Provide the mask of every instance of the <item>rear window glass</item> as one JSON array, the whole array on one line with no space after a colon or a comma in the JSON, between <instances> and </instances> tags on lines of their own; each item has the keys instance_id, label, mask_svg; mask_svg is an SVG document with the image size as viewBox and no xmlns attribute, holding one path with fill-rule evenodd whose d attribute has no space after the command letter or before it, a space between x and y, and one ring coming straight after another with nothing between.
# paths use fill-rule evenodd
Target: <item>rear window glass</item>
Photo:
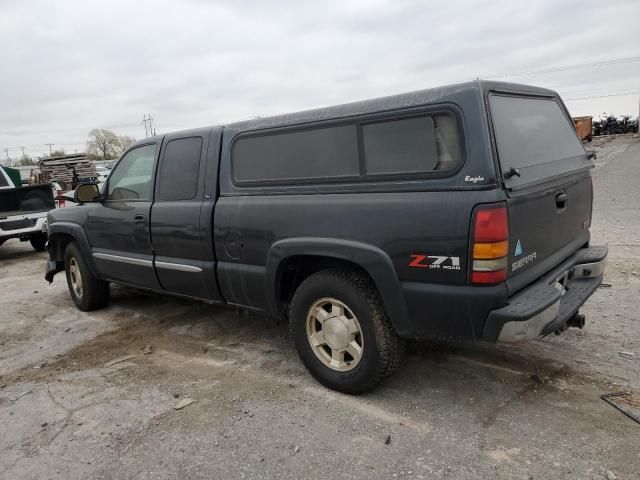
<instances>
[{"instance_id":1,"label":"rear window glass","mask_svg":"<svg viewBox=\"0 0 640 480\"><path fill-rule=\"evenodd\" d=\"M509 178L514 183L526 183L548 177L584 166L585 152L577 136L573 125L569 121L558 103L554 99L529 98L495 95L489 98L499 158L504 174L514 168L519 171L520 177L514 175Z\"/></svg>"},{"instance_id":2,"label":"rear window glass","mask_svg":"<svg viewBox=\"0 0 640 480\"><path fill-rule=\"evenodd\" d=\"M171 140L167 144L161 166L159 188L159 200L167 201L180 200L190 200L194 198L197 191L202 145L202 141L201 137L190 137L181 139Z\"/></svg>"},{"instance_id":3,"label":"rear window glass","mask_svg":"<svg viewBox=\"0 0 640 480\"><path fill-rule=\"evenodd\" d=\"M234 180L241 182L264 181L279 181L299 179L308 179L355 176L359 174L359 164L356 125L341 126L242 138L235 143L232 153L233 158Z\"/></svg>"},{"instance_id":4,"label":"rear window glass","mask_svg":"<svg viewBox=\"0 0 640 480\"><path fill-rule=\"evenodd\" d=\"M460 159L460 144L457 125L454 116L444 114L411 118L397 119L363 125L363 134L364 152L367 174L385 174L416 173L440 170L448 170L454 167Z\"/></svg>"}]
</instances>

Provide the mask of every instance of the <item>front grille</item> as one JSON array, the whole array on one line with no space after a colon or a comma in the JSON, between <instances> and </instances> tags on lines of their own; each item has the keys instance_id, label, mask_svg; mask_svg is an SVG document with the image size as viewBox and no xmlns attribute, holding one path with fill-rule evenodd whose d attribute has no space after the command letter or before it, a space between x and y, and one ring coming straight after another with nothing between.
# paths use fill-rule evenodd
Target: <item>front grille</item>
<instances>
[{"instance_id":1,"label":"front grille","mask_svg":"<svg viewBox=\"0 0 640 480\"><path fill-rule=\"evenodd\" d=\"M0 230L7 231L33 227L37 223L37 219L31 219L27 218L27 219L0 222Z\"/></svg>"}]
</instances>

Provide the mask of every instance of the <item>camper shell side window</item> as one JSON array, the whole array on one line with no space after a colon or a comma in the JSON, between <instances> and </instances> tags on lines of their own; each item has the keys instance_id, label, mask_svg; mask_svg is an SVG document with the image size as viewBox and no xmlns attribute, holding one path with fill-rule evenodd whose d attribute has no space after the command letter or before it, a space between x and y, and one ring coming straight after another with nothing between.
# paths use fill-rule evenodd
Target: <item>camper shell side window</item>
<instances>
[{"instance_id":1,"label":"camper shell side window","mask_svg":"<svg viewBox=\"0 0 640 480\"><path fill-rule=\"evenodd\" d=\"M365 118L338 123L302 127L296 126L255 133L240 134L231 145L231 169L233 183L239 186L360 182L423 178L433 176L445 176L451 174L463 161L463 136L461 132L461 123L454 112L441 109L437 111L407 114L398 114Z\"/></svg>"}]
</instances>

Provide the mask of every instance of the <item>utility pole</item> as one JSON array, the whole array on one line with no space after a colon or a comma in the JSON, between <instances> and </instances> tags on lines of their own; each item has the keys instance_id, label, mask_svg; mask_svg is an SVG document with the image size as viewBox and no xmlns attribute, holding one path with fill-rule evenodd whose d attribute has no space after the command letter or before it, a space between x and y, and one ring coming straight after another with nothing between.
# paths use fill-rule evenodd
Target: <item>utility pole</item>
<instances>
[{"instance_id":1,"label":"utility pole","mask_svg":"<svg viewBox=\"0 0 640 480\"><path fill-rule=\"evenodd\" d=\"M49 143L44 145L48 145L50 149L50 157L52 154L52 146L54 145L53 143Z\"/></svg>"},{"instance_id":2,"label":"utility pole","mask_svg":"<svg viewBox=\"0 0 640 480\"><path fill-rule=\"evenodd\" d=\"M10 165L11 162L10 159L8 152L8 148L5 148L4 150L6 155L7 161L7 165Z\"/></svg>"},{"instance_id":3,"label":"utility pole","mask_svg":"<svg viewBox=\"0 0 640 480\"><path fill-rule=\"evenodd\" d=\"M153 117L149 114L144 114L142 122L145 128L145 137L154 136L155 134L155 130L153 127Z\"/></svg>"},{"instance_id":4,"label":"utility pole","mask_svg":"<svg viewBox=\"0 0 640 480\"><path fill-rule=\"evenodd\" d=\"M26 156L25 153L25 147L23 146L19 147L22 149L22 157L24 158Z\"/></svg>"}]
</instances>

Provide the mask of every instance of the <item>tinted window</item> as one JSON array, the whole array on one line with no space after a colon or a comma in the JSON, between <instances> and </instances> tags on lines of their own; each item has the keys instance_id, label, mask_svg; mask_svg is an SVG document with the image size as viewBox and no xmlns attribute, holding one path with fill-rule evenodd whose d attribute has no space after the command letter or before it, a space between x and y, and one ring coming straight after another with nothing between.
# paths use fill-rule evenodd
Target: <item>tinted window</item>
<instances>
[{"instance_id":1,"label":"tinted window","mask_svg":"<svg viewBox=\"0 0 640 480\"><path fill-rule=\"evenodd\" d=\"M521 183L557 174L563 160L581 158L581 162L585 157L585 152L578 138L573 125L568 119L557 102L552 99L528 98L494 95L489 98L499 158L504 173L512 168L522 169L521 178L511 176L511 182Z\"/></svg>"},{"instance_id":2,"label":"tinted window","mask_svg":"<svg viewBox=\"0 0 640 480\"><path fill-rule=\"evenodd\" d=\"M234 179L241 182L252 181L274 181L354 176L359 175L359 166L356 125L343 126L242 138L235 143L232 152L233 171Z\"/></svg>"},{"instance_id":3,"label":"tinted window","mask_svg":"<svg viewBox=\"0 0 640 480\"><path fill-rule=\"evenodd\" d=\"M165 148L160 172L159 195L159 200L189 200L195 198L197 190L202 144L202 139L198 137L179 139L168 142Z\"/></svg>"},{"instance_id":4,"label":"tinted window","mask_svg":"<svg viewBox=\"0 0 640 480\"><path fill-rule=\"evenodd\" d=\"M134 149L127 153L119 162L110 175L108 185L108 192L107 197L111 200L150 200L152 191L151 187L155 152L155 145L146 145Z\"/></svg>"},{"instance_id":5,"label":"tinted window","mask_svg":"<svg viewBox=\"0 0 640 480\"><path fill-rule=\"evenodd\" d=\"M385 121L363 125L363 132L364 150L367 174L387 174L427 172L437 170L447 170L454 167L460 158L460 144L458 134L457 124L454 117L450 115L434 115Z\"/></svg>"}]
</instances>

